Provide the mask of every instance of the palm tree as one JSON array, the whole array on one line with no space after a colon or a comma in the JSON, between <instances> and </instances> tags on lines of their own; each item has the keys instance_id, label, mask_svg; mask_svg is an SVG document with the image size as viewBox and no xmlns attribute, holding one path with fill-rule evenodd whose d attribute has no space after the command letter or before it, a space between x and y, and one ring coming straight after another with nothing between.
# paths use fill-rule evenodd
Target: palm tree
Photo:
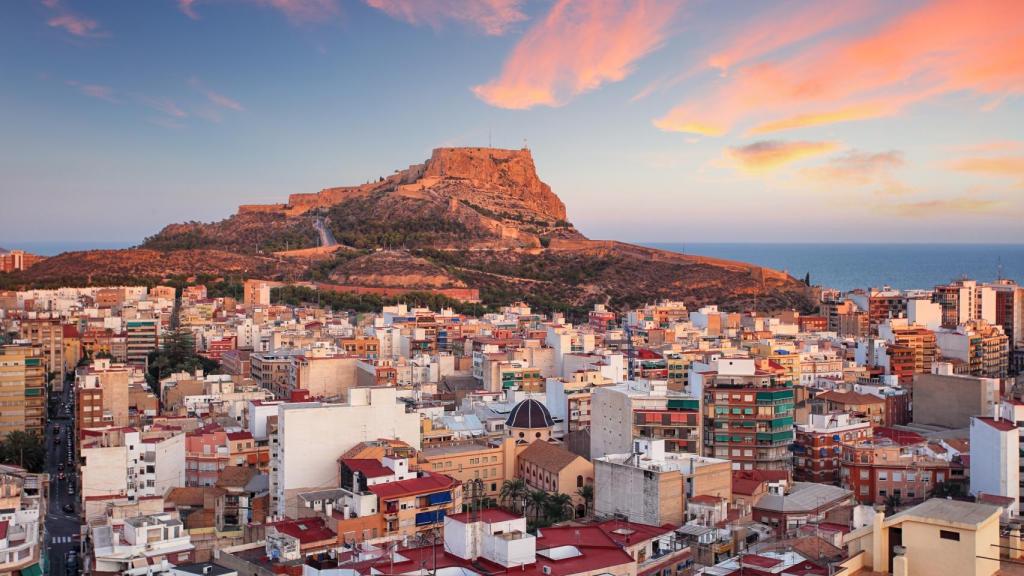
<instances>
[{"instance_id":1,"label":"palm tree","mask_svg":"<svg viewBox=\"0 0 1024 576\"><path fill-rule=\"evenodd\" d=\"M888 516L894 514L901 505L901 498L897 495L893 494L886 497L884 502L885 506L885 515Z\"/></svg>"},{"instance_id":2,"label":"palm tree","mask_svg":"<svg viewBox=\"0 0 1024 576\"><path fill-rule=\"evenodd\" d=\"M589 515L591 511L591 507L594 497L594 488L592 484L585 484L585 485L577 489L577 495L584 500L585 514Z\"/></svg>"},{"instance_id":3,"label":"palm tree","mask_svg":"<svg viewBox=\"0 0 1024 576\"><path fill-rule=\"evenodd\" d=\"M548 498L548 494L542 490L531 490L527 497L527 507L534 512L534 521L536 525L540 520L541 513L545 511Z\"/></svg>"},{"instance_id":4,"label":"palm tree","mask_svg":"<svg viewBox=\"0 0 1024 576\"><path fill-rule=\"evenodd\" d=\"M573 514L572 498L567 494L561 493L557 493L547 497L544 505L546 518L551 522L560 522Z\"/></svg>"},{"instance_id":5,"label":"palm tree","mask_svg":"<svg viewBox=\"0 0 1024 576\"><path fill-rule=\"evenodd\" d=\"M516 479L506 480L502 485L499 498L503 506L507 506L517 513L523 513L521 505L528 492L528 489L524 480L517 478Z\"/></svg>"}]
</instances>

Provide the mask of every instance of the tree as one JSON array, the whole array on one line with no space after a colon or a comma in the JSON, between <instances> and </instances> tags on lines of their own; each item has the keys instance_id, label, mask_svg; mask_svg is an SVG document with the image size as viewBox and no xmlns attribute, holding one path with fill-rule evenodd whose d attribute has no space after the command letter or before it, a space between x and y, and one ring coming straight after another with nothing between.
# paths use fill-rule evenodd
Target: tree
<instances>
[{"instance_id":1,"label":"tree","mask_svg":"<svg viewBox=\"0 0 1024 576\"><path fill-rule=\"evenodd\" d=\"M560 493L548 495L544 504L546 518L549 522L554 523L559 522L567 518L571 518L574 512L572 498L568 494Z\"/></svg>"},{"instance_id":2,"label":"tree","mask_svg":"<svg viewBox=\"0 0 1024 576\"><path fill-rule=\"evenodd\" d=\"M811 281L810 274L808 271L805 275L805 276L803 281L806 286L811 286Z\"/></svg>"},{"instance_id":3,"label":"tree","mask_svg":"<svg viewBox=\"0 0 1024 576\"><path fill-rule=\"evenodd\" d=\"M548 496L548 494L542 490L531 490L527 497L527 508L533 511L535 524L539 524L541 515L546 512L546 507Z\"/></svg>"},{"instance_id":4,"label":"tree","mask_svg":"<svg viewBox=\"0 0 1024 576\"><path fill-rule=\"evenodd\" d=\"M591 509L594 497L594 488L592 484L583 484L585 485L577 489L577 495L583 499L585 508L585 514L589 516L591 512Z\"/></svg>"},{"instance_id":5,"label":"tree","mask_svg":"<svg viewBox=\"0 0 1024 576\"><path fill-rule=\"evenodd\" d=\"M519 478L506 480L502 485L499 497L502 505L511 508L512 512L520 513L524 512L521 507L524 499L529 492L524 480Z\"/></svg>"},{"instance_id":6,"label":"tree","mask_svg":"<svg viewBox=\"0 0 1024 576\"><path fill-rule=\"evenodd\" d=\"M896 512L902 504L900 496L892 494L885 498L885 515L889 516L896 513Z\"/></svg>"},{"instance_id":7,"label":"tree","mask_svg":"<svg viewBox=\"0 0 1024 576\"><path fill-rule=\"evenodd\" d=\"M43 440L36 432L18 431L11 431L0 444L0 459L3 463L16 465L24 468L30 472L38 473L43 471L45 456L45 449L43 445Z\"/></svg>"}]
</instances>

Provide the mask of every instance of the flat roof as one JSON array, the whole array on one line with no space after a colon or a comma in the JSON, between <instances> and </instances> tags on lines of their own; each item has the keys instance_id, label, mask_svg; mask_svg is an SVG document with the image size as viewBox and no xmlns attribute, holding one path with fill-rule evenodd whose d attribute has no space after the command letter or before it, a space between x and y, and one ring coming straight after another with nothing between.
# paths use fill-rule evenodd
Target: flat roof
<instances>
[{"instance_id":1,"label":"flat roof","mask_svg":"<svg viewBox=\"0 0 1024 576\"><path fill-rule=\"evenodd\" d=\"M986 522L994 515L998 516L1001 508L993 505L936 498L932 498L909 509L905 510L885 519L885 524L889 525L907 520L915 520L930 523L957 526L975 530L982 524Z\"/></svg>"}]
</instances>

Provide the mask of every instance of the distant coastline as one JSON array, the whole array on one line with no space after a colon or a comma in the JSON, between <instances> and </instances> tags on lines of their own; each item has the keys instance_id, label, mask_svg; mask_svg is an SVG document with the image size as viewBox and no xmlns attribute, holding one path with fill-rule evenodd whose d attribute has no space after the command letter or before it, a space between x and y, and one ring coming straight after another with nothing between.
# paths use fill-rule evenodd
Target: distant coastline
<instances>
[{"instance_id":1,"label":"distant coastline","mask_svg":"<svg viewBox=\"0 0 1024 576\"><path fill-rule=\"evenodd\" d=\"M674 251L742 261L782 270L799 279L809 272L812 284L844 290L859 288L889 286L900 289L929 289L963 276L982 281L991 281L1000 276L1024 283L1024 244L819 244L785 243L643 243L651 247Z\"/></svg>"},{"instance_id":2,"label":"distant coastline","mask_svg":"<svg viewBox=\"0 0 1024 576\"><path fill-rule=\"evenodd\" d=\"M135 246L139 242L120 241L95 241L91 242L85 241L80 242L68 241L34 241L23 242L6 240L0 242L0 246L10 250L19 250L43 256L53 256L64 252L106 249L120 249Z\"/></svg>"}]
</instances>

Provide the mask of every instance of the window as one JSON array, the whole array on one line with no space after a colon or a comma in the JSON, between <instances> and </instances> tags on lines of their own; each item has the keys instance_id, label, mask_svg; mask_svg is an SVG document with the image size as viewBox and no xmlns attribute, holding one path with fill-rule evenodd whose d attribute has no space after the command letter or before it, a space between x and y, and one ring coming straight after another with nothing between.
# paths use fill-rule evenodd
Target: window
<instances>
[{"instance_id":1,"label":"window","mask_svg":"<svg viewBox=\"0 0 1024 576\"><path fill-rule=\"evenodd\" d=\"M578 474L576 482L577 483L577 487L583 487L583 481L584 483L583 476Z\"/></svg>"},{"instance_id":2,"label":"window","mask_svg":"<svg viewBox=\"0 0 1024 576\"><path fill-rule=\"evenodd\" d=\"M896 482L901 482L902 480L902 473L900 472L893 472L893 481Z\"/></svg>"},{"instance_id":3,"label":"window","mask_svg":"<svg viewBox=\"0 0 1024 576\"><path fill-rule=\"evenodd\" d=\"M866 485L860 485L859 487L859 491L861 495L867 495L868 493L868 486Z\"/></svg>"},{"instance_id":4,"label":"window","mask_svg":"<svg viewBox=\"0 0 1024 576\"><path fill-rule=\"evenodd\" d=\"M878 480L882 481L886 481L888 478L887 472L885 471L879 471L877 477Z\"/></svg>"},{"instance_id":5,"label":"window","mask_svg":"<svg viewBox=\"0 0 1024 576\"><path fill-rule=\"evenodd\" d=\"M884 490L879 490L879 496L884 498L885 497L887 496L887 490L886 490L882 489Z\"/></svg>"},{"instance_id":6,"label":"window","mask_svg":"<svg viewBox=\"0 0 1024 576\"><path fill-rule=\"evenodd\" d=\"M866 469L861 469L860 472L860 478L863 480L868 480L869 478L869 471Z\"/></svg>"},{"instance_id":7,"label":"window","mask_svg":"<svg viewBox=\"0 0 1024 576\"><path fill-rule=\"evenodd\" d=\"M946 530L940 530L940 538L948 540L959 541L960 539L960 535L958 532Z\"/></svg>"}]
</instances>

